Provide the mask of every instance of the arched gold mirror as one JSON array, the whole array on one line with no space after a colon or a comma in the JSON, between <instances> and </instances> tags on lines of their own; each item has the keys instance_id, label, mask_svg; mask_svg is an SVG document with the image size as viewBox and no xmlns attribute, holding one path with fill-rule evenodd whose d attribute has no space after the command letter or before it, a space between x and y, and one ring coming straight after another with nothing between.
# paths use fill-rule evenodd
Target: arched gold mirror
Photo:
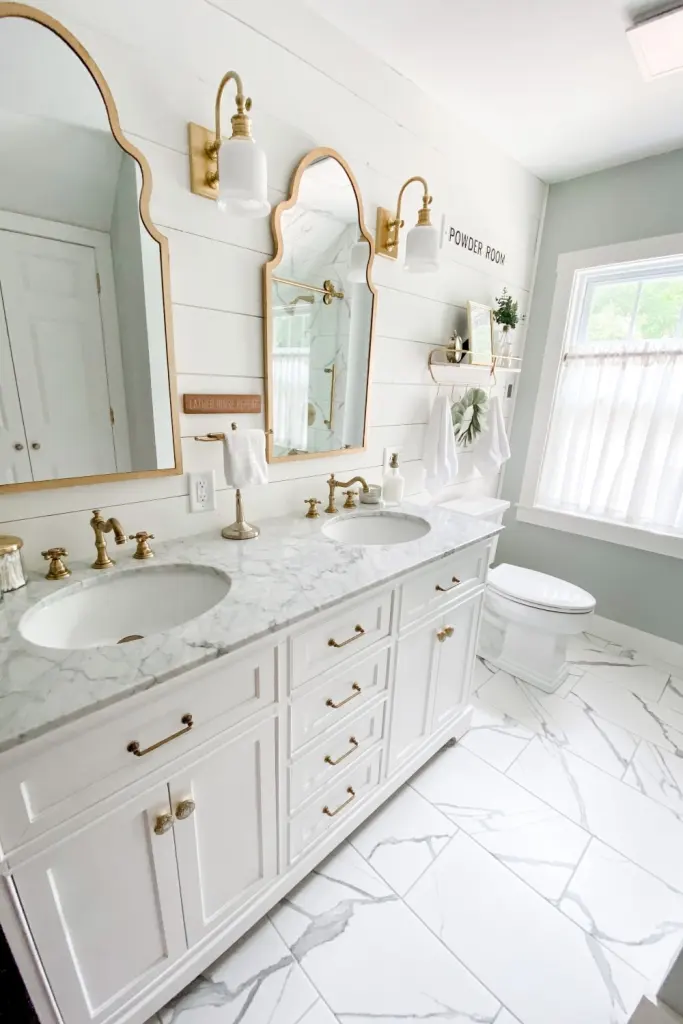
<instances>
[{"instance_id":1,"label":"arched gold mirror","mask_svg":"<svg viewBox=\"0 0 683 1024\"><path fill-rule=\"evenodd\" d=\"M333 149L318 148L305 155L293 175L289 198L277 206L273 214L273 230L276 246L275 257L264 267L264 355L266 383L267 455L269 463L363 450L366 443L368 393L376 298L371 278L375 244L365 225L362 200L354 175L345 160Z\"/></svg>"},{"instance_id":2,"label":"arched gold mirror","mask_svg":"<svg viewBox=\"0 0 683 1024\"><path fill-rule=\"evenodd\" d=\"M52 17L24 4L0 2L0 373L0 492L182 473L172 344L167 243L150 220L151 173L145 158L123 135L112 93L96 64L74 36Z\"/></svg>"}]
</instances>

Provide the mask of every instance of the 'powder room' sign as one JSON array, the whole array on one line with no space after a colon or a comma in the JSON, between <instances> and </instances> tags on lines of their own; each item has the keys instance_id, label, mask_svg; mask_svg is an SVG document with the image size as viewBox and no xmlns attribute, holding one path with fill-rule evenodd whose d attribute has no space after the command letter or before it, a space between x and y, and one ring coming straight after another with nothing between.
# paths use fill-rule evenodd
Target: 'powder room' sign
<instances>
[{"instance_id":1,"label":"'powder room' sign","mask_svg":"<svg viewBox=\"0 0 683 1024\"><path fill-rule=\"evenodd\" d=\"M505 264L507 254L501 250L479 239L475 236L448 222L444 216L442 223L443 238L446 245L461 248L473 254L500 266Z\"/></svg>"}]
</instances>

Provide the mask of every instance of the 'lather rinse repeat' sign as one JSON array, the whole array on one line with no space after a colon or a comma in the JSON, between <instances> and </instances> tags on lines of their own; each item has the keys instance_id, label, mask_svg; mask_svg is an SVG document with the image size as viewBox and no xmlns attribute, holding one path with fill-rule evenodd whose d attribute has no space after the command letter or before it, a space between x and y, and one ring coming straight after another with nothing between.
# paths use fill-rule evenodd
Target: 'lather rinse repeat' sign
<instances>
[{"instance_id":1,"label":"'lather rinse repeat' sign","mask_svg":"<svg viewBox=\"0 0 683 1024\"><path fill-rule=\"evenodd\" d=\"M462 230L447 222L444 217L443 224L443 237L446 245L450 245L463 249L502 267L506 260L506 253Z\"/></svg>"}]
</instances>

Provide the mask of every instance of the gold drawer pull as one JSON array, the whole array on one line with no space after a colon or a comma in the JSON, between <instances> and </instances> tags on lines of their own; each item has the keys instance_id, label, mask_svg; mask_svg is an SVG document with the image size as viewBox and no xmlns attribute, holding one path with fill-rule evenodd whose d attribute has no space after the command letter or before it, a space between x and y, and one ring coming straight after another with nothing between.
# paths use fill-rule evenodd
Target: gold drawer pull
<instances>
[{"instance_id":1,"label":"gold drawer pull","mask_svg":"<svg viewBox=\"0 0 683 1024\"><path fill-rule=\"evenodd\" d=\"M354 800L356 794L353 788L349 786L346 791L350 796L343 802L332 812L327 805L323 809L323 813L330 817L336 816L340 811Z\"/></svg>"},{"instance_id":2,"label":"gold drawer pull","mask_svg":"<svg viewBox=\"0 0 683 1024\"><path fill-rule=\"evenodd\" d=\"M188 798L179 802L175 811L175 815L178 820L184 820L190 817L194 813L196 805L194 801Z\"/></svg>"},{"instance_id":3,"label":"gold drawer pull","mask_svg":"<svg viewBox=\"0 0 683 1024\"><path fill-rule=\"evenodd\" d=\"M443 643L446 639L452 637L454 633L454 627L448 626L438 631L436 635L439 642Z\"/></svg>"},{"instance_id":4,"label":"gold drawer pull","mask_svg":"<svg viewBox=\"0 0 683 1024\"><path fill-rule=\"evenodd\" d=\"M341 648L363 636L365 631L361 625L355 625L355 635L340 643L333 639L328 639L328 646L336 648Z\"/></svg>"},{"instance_id":5,"label":"gold drawer pull","mask_svg":"<svg viewBox=\"0 0 683 1024\"><path fill-rule=\"evenodd\" d=\"M176 738L190 731L193 726L193 715L188 713L181 718L184 728L183 728L152 745L141 750L139 742L133 741L127 745L127 750L139 758L155 750Z\"/></svg>"},{"instance_id":6,"label":"gold drawer pull","mask_svg":"<svg viewBox=\"0 0 683 1024\"><path fill-rule=\"evenodd\" d=\"M352 690L354 691L351 695L340 702L336 703L330 698L326 701L326 706L336 709L340 708L361 694L361 686L355 682L352 685Z\"/></svg>"},{"instance_id":7,"label":"gold drawer pull","mask_svg":"<svg viewBox=\"0 0 683 1024\"><path fill-rule=\"evenodd\" d=\"M448 592L453 589L459 585L461 581L458 577L454 576L452 579L452 586L443 587L439 584L436 585L435 590L441 592Z\"/></svg>"},{"instance_id":8,"label":"gold drawer pull","mask_svg":"<svg viewBox=\"0 0 683 1024\"><path fill-rule=\"evenodd\" d=\"M334 759L329 755L325 756L324 761L328 764L334 766L338 765L348 757L359 747L359 743L352 735L349 739L350 749L342 755L336 759Z\"/></svg>"},{"instance_id":9,"label":"gold drawer pull","mask_svg":"<svg viewBox=\"0 0 683 1024\"><path fill-rule=\"evenodd\" d=\"M162 835L169 831L173 826L173 816L170 814L163 814L157 816L154 826L154 833L157 835Z\"/></svg>"}]
</instances>

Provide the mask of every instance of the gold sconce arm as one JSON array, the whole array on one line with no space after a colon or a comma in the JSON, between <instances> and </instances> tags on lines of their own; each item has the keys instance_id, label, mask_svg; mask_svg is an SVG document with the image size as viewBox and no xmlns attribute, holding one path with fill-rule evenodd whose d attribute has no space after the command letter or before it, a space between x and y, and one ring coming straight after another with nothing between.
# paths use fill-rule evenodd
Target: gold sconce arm
<instances>
[{"instance_id":1,"label":"gold sconce arm","mask_svg":"<svg viewBox=\"0 0 683 1024\"><path fill-rule=\"evenodd\" d=\"M224 141L221 132L221 107L224 90L229 82L234 81L236 85L236 93L235 100L237 111L231 118L232 132L230 139L252 139L251 120L248 115L252 105L251 98L245 96L242 78L236 71L229 71L223 76L217 91L215 105L215 132L194 123L188 125L190 160L191 191L195 194L215 200L218 196L219 173L218 168L218 153Z\"/></svg>"},{"instance_id":2,"label":"gold sconce arm","mask_svg":"<svg viewBox=\"0 0 683 1024\"><path fill-rule=\"evenodd\" d=\"M399 192L395 214L385 208L378 208L376 227L376 252L389 258L398 259L399 243L399 233L404 224L401 214L401 210L404 192L408 186L414 182L420 182L423 187L422 207L418 212L418 225L430 225L430 207L432 199L426 179L421 176L413 176L404 183Z\"/></svg>"},{"instance_id":3,"label":"gold sconce arm","mask_svg":"<svg viewBox=\"0 0 683 1024\"><path fill-rule=\"evenodd\" d=\"M239 74L234 71L229 71L220 82L217 93L215 104L215 136L214 141L206 144L206 151L208 156L216 156L222 144L221 123L221 106L223 93L227 84L231 81L235 81L237 91L235 99L237 112L231 119L232 129L232 137L251 138L251 121L247 114L251 109L252 103L251 97L245 97L242 80Z\"/></svg>"}]
</instances>

